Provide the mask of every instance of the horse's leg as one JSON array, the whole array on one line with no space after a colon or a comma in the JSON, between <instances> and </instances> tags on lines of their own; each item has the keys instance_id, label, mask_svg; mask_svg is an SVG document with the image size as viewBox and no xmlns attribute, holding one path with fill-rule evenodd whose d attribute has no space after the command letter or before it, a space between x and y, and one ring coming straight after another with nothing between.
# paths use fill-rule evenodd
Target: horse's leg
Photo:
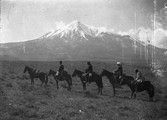
<instances>
[{"instance_id":1,"label":"horse's leg","mask_svg":"<svg viewBox=\"0 0 167 120\"><path fill-rule=\"evenodd\" d=\"M45 87L47 85L48 81L48 76L46 74L45 81Z\"/></svg>"},{"instance_id":2,"label":"horse's leg","mask_svg":"<svg viewBox=\"0 0 167 120\"><path fill-rule=\"evenodd\" d=\"M83 90L86 90L86 83L82 82L83 86Z\"/></svg>"},{"instance_id":3,"label":"horse's leg","mask_svg":"<svg viewBox=\"0 0 167 120\"><path fill-rule=\"evenodd\" d=\"M68 80L66 80L68 84L68 89L70 92L70 81Z\"/></svg>"},{"instance_id":4,"label":"horse's leg","mask_svg":"<svg viewBox=\"0 0 167 120\"><path fill-rule=\"evenodd\" d=\"M58 90L59 88L59 86L58 79L56 79L56 84Z\"/></svg>"},{"instance_id":5,"label":"horse's leg","mask_svg":"<svg viewBox=\"0 0 167 120\"><path fill-rule=\"evenodd\" d=\"M43 78L39 78L41 81L42 82L41 85L42 86L44 82L44 79Z\"/></svg>"},{"instance_id":6,"label":"horse's leg","mask_svg":"<svg viewBox=\"0 0 167 120\"><path fill-rule=\"evenodd\" d=\"M30 80L31 79L31 85L34 83L32 81L33 81L31 77Z\"/></svg>"},{"instance_id":7,"label":"horse's leg","mask_svg":"<svg viewBox=\"0 0 167 120\"><path fill-rule=\"evenodd\" d=\"M102 88L100 88L100 93L102 96Z\"/></svg>"},{"instance_id":8,"label":"horse's leg","mask_svg":"<svg viewBox=\"0 0 167 120\"><path fill-rule=\"evenodd\" d=\"M85 89L85 85L84 81L81 80L83 88L83 91L87 89Z\"/></svg>"},{"instance_id":9,"label":"horse's leg","mask_svg":"<svg viewBox=\"0 0 167 120\"><path fill-rule=\"evenodd\" d=\"M99 86L98 88L98 94L103 94L101 92L101 88Z\"/></svg>"},{"instance_id":10,"label":"horse's leg","mask_svg":"<svg viewBox=\"0 0 167 120\"><path fill-rule=\"evenodd\" d=\"M131 98L133 97L133 92L131 91L130 99Z\"/></svg>"},{"instance_id":11,"label":"horse's leg","mask_svg":"<svg viewBox=\"0 0 167 120\"><path fill-rule=\"evenodd\" d=\"M151 101L151 93L148 89L147 92L149 95L149 101Z\"/></svg>"},{"instance_id":12,"label":"horse's leg","mask_svg":"<svg viewBox=\"0 0 167 120\"><path fill-rule=\"evenodd\" d=\"M71 75L69 79L70 79L70 84L72 87L72 80Z\"/></svg>"},{"instance_id":13,"label":"horse's leg","mask_svg":"<svg viewBox=\"0 0 167 120\"><path fill-rule=\"evenodd\" d=\"M42 81L41 86L41 88L44 82Z\"/></svg>"},{"instance_id":14,"label":"horse's leg","mask_svg":"<svg viewBox=\"0 0 167 120\"><path fill-rule=\"evenodd\" d=\"M153 102L154 92L154 87L151 83L150 85L150 101Z\"/></svg>"},{"instance_id":15,"label":"horse's leg","mask_svg":"<svg viewBox=\"0 0 167 120\"><path fill-rule=\"evenodd\" d=\"M83 88L83 92L84 90L84 83L82 81Z\"/></svg>"},{"instance_id":16,"label":"horse's leg","mask_svg":"<svg viewBox=\"0 0 167 120\"><path fill-rule=\"evenodd\" d=\"M86 85L86 81L84 84L84 89L87 90Z\"/></svg>"},{"instance_id":17,"label":"horse's leg","mask_svg":"<svg viewBox=\"0 0 167 120\"><path fill-rule=\"evenodd\" d=\"M133 98L133 96L134 92L132 90L131 92L131 98Z\"/></svg>"},{"instance_id":18,"label":"horse's leg","mask_svg":"<svg viewBox=\"0 0 167 120\"><path fill-rule=\"evenodd\" d=\"M34 79L35 78L31 77L31 85L34 85Z\"/></svg>"},{"instance_id":19,"label":"horse's leg","mask_svg":"<svg viewBox=\"0 0 167 120\"><path fill-rule=\"evenodd\" d=\"M153 102L153 97L151 97L150 100L150 102Z\"/></svg>"},{"instance_id":20,"label":"horse's leg","mask_svg":"<svg viewBox=\"0 0 167 120\"><path fill-rule=\"evenodd\" d=\"M69 87L70 89L68 90L71 90L72 83L72 79L70 75L68 79L69 79Z\"/></svg>"},{"instance_id":21,"label":"horse's leg","mask_svg":"<svg viewBox=\"0 0 167 120\"><path fill-rule=\"evenodd\" d=\"M136 99L136 92L132 93L134 94L134 99Z\"/></svg>"},{"instance_id":22,"label":"horse's leg","mask_svg":"<svg viewBox=\"0 0 167 120\"><path fill-rule=\"evenodd\" d=\"M113 91L113 95L114 97L116 92L115 91L115 86L112 82Z\"/></svg>"},{"instance_id":23,"label":"horse's leg","mask_svg":"<svg viewBox=\"0 0 167 120\"><path fill-rule=\"evenodd\" d=\"M149 101L152 102L153 101L153 97L151 89L147 90L147 91L149 95Z\"/></svg>"},{"instance_id":24,"label":"horse's leg","mask_svg":"<svg viewBox=\"0 0 167 120\"><path fill-rule=\"evenodd\" d=\"M67 79L66 80L68 84L68 90L70 91L71 90L70 79L65 78Z\"/></svg>"}]
</instances>

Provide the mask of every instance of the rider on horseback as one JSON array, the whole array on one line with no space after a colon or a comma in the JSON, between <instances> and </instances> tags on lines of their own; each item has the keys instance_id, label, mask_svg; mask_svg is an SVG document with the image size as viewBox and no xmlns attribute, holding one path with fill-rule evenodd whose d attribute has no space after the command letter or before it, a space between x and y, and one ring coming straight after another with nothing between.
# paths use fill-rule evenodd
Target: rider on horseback
<instances>
[{"instance_id":1,"label":"rider on horseback","mask_svg":"<svg viewBox=\"0 0 167 120\"><path fill-rule=\"evenodd\" d=\"M88 81L90 84L90 77L92 76L93 68L90 62L87 62L88 67L85 71L86 75L85 76L89 75L88 76L87 82Z\"/></svg>"},{"instance_id":2,"label":"rider on horseback","mask_svg":"<svg viewBox=\"0 0 167 120\"><path fill-rule=\"evenodd\" d=\"M144 81L145 79L145 78L142 74L137 68L135 71L136 75L135 81L136 79L135 84L135 88L137 92L137 90L138 83L140 83Z\"/></svg>"},{"instance_id":3,"label":"rider on horseback","mask_svg":"<svg viewBox=\"0 0 167 120\"><path fill-rule=\"evenodd\" d=\"M123 74L123 70L122 66L120 62L117 62L118 69L115 71L116 75L116 79L119 80L121 79Z\"/></svg>"},{"instance_id":4,"label":"rider on horseback","mask_svg":"<svg viewBox=\"0 0 167 120\"><path fill-rule=\"evenodd\" d=\"M60 61L59 64L60 64L59 69L57 73L57 75L59 75L62 80L64 69L64 64L63 66L62 61Z\"/></svg>"},{"instance_id":5,"label":"rider on horseback","mask_svg":"<svg viewBox=\"0 0 167 120\"><path fill-rule=\"evenodd\" d=\"M139 82L143 82L145 79L141 72L137 69L135 70L136 76L136 81Z\"/></svg>"}]
</instances>

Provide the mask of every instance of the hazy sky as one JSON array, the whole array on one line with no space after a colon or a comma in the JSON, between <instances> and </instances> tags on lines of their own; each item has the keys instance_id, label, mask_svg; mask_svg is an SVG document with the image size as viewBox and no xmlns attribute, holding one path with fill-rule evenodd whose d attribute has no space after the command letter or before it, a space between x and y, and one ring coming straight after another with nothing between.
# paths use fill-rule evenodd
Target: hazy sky
<instances>
[{"instance_id":1,"label":"hazy sky","mask_svg":"<svg viewBox=\"0 0 167 120\"><path fill-rule=\"evenodd\" d=\"M147 27L151 27L150 17L153 13L153 0L1 0L1 31L0 36L1 34L0 43L9 42L24 41L40 37L41 36L49 31L70 23L75 20L78 20L85 24L91 25L97 27L105 27L108 29L114 29L116 32L121 31L127 31L134 28L135 24L134 23L134 16L135 10L137 15L137 28L142 26ZM157 7L157 12L163 7L166 0L158 0Z\"/></svg>"}]
</instances>

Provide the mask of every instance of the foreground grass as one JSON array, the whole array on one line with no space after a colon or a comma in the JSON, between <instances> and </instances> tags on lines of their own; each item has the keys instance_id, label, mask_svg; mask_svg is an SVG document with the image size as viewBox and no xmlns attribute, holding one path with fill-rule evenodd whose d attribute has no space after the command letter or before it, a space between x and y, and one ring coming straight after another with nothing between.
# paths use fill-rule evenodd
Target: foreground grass
<instances>
[{"instance_id":1,"label":"foreground grass","mask_svg":"<svg viewBox=\"0 0 167 120\"><path fill-rule=\"evenodd\" d=\"M103 95L97 95L97 86L93 83L87 85L87 91L82 91L82 87L81 83L78 78L73 78L73 84L72 91L67 91L67 84L64 82L60 82L60 89L57 91L56 86L54 79L50 76L48 86L44 87L40 87L40 81L36 80L34 86L31 86L29 78L27 74L23 74L23 69L25 62L20 65L12 63L7 63L7 65L3 67L3 71L1 71L0 84L0 120L118 120L163 120L167 119L167 97L166 95L167 89L160 86L161 85L154 84L156 88L155 91L156 91L155 98L154 102L148 102L148 96L146 92L139 93L136 100L129 98L130 94L128 87L124 86L121 88L117 88L116 95L115 97L112 97L112 90L111 86L106 78L103 78L104 86ZM44 63L43 67L50 69L53 64ZM77 68L81 69L83 65L82 63L77 63ZM127 73L130 74L133 68L126 68L128 69ZM71 75L73 69L69 67L68 70ZM153 78L147 73L147 77L151 79L155 79L153 75ZM100 66L103 67L104 63L101 63ZM112 66L107 68L108 69L112 69ZM95 70L99 72L98 70L100 67ZM157 83L157 81L154 82Z\"/></svg>"}]
</instances>

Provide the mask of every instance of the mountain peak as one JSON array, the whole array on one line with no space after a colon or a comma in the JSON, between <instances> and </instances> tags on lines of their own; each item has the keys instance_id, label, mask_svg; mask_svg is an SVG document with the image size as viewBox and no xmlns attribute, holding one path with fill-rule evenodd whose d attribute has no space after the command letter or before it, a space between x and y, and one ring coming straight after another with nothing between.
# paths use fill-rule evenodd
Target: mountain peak
<instances>
[{"instance_id":1,"label":"mountain peak","mask_svg":"<svg viewBox=\"0 0 167 120\"><path fill-rule=\"evenodd\" d=\"M81 30L83 26L86 26L80 22L81 21L76 20L71 23L65 26L64 29L73 30L75 29L75 31L79 30L80 28Z\"/></svg>"},{"instance_id":2,"label":"mountain peak","mask_svg":"<svg viewBox=\"0 0 167 120\"><path fill-rule=\"evenodd\" d=\"M71 38L69 39L82 39L89 40L85 37L87 36L88 36L88 35L93 37L97 36L98 30L98 29L92 27L87 25L82 24L79 20L76 20L71 23L58 30L56 30L53 32L49 32L49 33L44 35L43 38L49 38L54 39L52 38L58 37L67 39Z\"/></svg>"},{"instance_id":3,"label":"mountain peak","mask_svg":"<svg viewBox=\"0 0 167 120\"><path fill-rule=\"evenodd\" d=\"M81 25L80 24L82 23L78 20L73 21L71 24Z\"/></svg>"}]
</instances>

